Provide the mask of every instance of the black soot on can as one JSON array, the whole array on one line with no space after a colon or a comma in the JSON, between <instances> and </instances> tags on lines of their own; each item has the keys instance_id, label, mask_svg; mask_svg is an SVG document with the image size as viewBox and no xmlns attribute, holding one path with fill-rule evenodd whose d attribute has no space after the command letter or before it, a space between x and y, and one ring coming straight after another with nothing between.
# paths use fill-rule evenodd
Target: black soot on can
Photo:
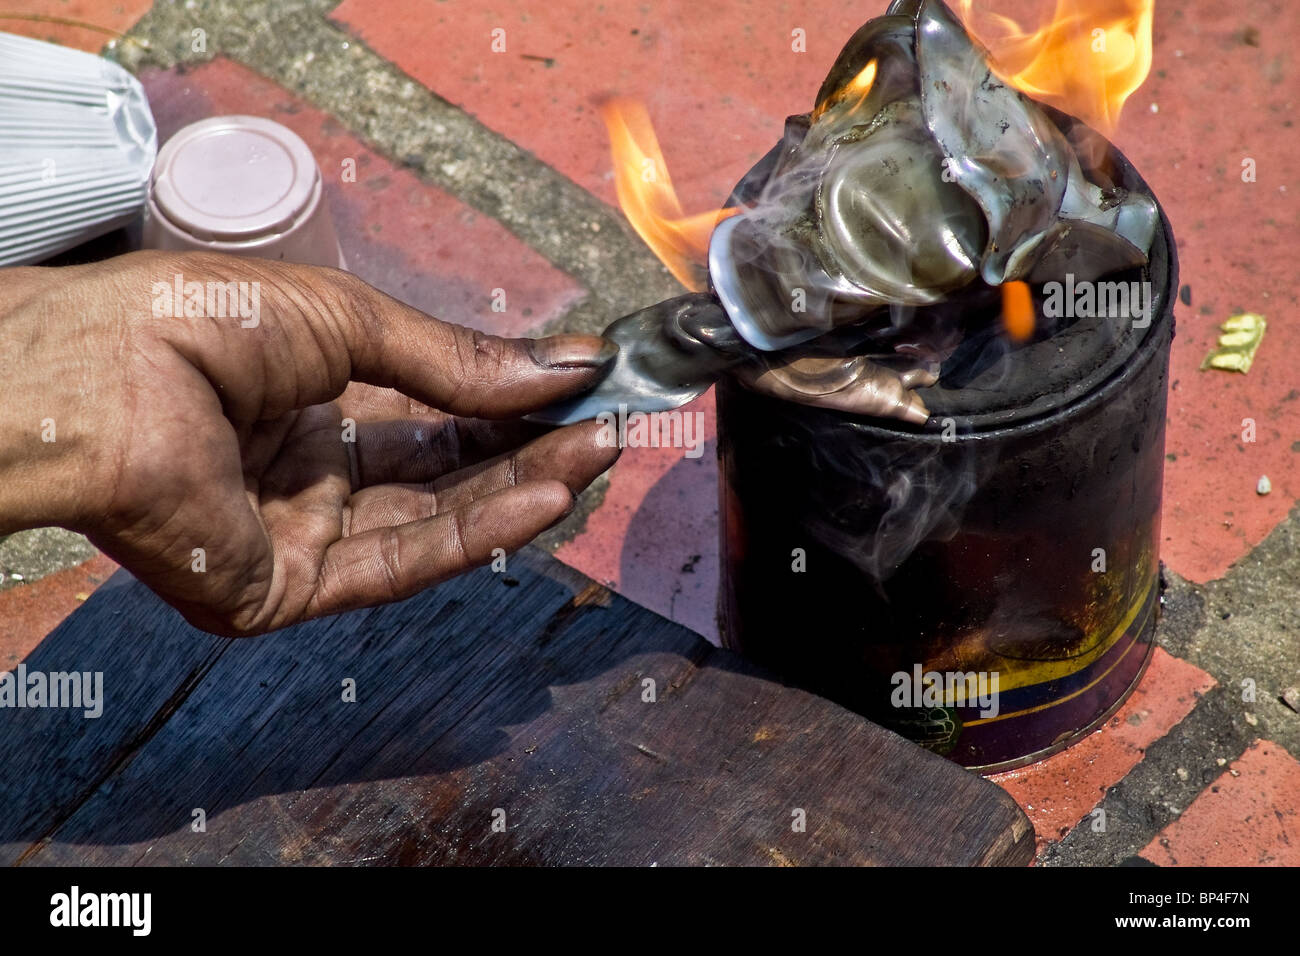
<instances>
[{"instance_id":1,"label":"black soot on can","mask_svg":"<svg viewBox=\"0 0 1300 956\"><path fill-rule=\"evenodd\" d=\"M968 338L944 363L938 384L920 391L932 416L925 426L862 418L759 396L726 378L718 387L723 576L719 611L724 644L773 669L785 679L838 702L967 767L988 772L1021 766L1061 750L1107 721L1137 684L1149 662L1160 604L1158 560L1167 378L1178 267L1173 237L1163 213L1146 267L1105 278L1116 283L1145 283L1150 299L1145 323L1126 316L1079 317L1021 347L1009 347L996 329ZM1119 186L1151 192L1122 154L1112 148L1108 173Z\"/></svg>"}]
</instances>

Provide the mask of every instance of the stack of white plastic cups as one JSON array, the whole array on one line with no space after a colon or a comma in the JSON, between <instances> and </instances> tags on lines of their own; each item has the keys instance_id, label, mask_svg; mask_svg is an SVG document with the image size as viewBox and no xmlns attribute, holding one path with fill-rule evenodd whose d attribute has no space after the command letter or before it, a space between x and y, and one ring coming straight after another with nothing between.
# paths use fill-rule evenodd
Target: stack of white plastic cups
<instances>
[{"instance_id":1,"label":"stack of white plastic cups","mask_svg":"<svg viewBox=\"0 0 1300 956\"><path fill-rule=\"evenodd\" d=\"M156 128L140 83L121 67L98 56L0 32L0 267L36 262L126 224L138 216L147 198L151 170L158 150Z\"/></svg>"}]
</instances>

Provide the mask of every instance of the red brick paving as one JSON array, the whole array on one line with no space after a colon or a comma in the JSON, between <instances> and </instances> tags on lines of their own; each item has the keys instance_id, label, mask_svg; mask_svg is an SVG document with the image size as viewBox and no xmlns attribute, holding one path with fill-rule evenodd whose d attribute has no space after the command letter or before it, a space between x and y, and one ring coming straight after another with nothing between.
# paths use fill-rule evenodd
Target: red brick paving
<instances>
[{"instance_id":1,"label":"red brick paving","mask_svg":"<svg viewBox=\"0 0 1300 956\"><path fill-rule=\"evenodd\" d=\"M784 117L809 110L822 79L846 39L868 18L885 8L846 0L732 0L716 3L674 2L647 4L639 0L606 0L598 6L581 3L538 3L534 0L507 0L489 5L458 0L431 6L419 0L346 0L330 15L414 78L612 204L615 198L605 131L595 106L613 93L645 101L658 132L674 182L688 211L719 206L745 171L780 138ZM806 53L792 52L792 29L806 30ZM505 29L506 52L492 53L492 30Z\"/></svg>"},{"instance_id":2,"label":"red brick paving","mask_svg":"<svg viewBox=\"0 0 1300 956\"><path fill-rule=\"evenodd\" d=\"M556 557L649 608L696 631L717 644L718 639L715 615L719 567L718 552L716 434L712 391L683 409L683 413L703 412L706 440L700 458L685 458L682 449L627 448L611 473L610 484L601 506L589 517L585 532L556 551Z\"/></svg>"},{"instance_id":3,"label":"red brick paving","mask_svg":"<svg viewBox=\"0 0 1300 956\"><path fill-rule=\"evenodd\" d=\"M1257 741L1139 854L1143 857L1162 866L1300 866L1300 818L1295 801L1300 791L1300 763L1276 743Z\"/></svg>"},{"instance_id":4,"label":"red brick paving","mask_svg":"<svg viewBox=\"0 0 1300 956\"><path fill-rule=\"evenodd\" d=\"M443 319L508 335L517 335L559 316L583 295L583 288L496 222L365 147L328 115L310 106L249 69L223 58L183 72L147 70L141 74L159 127L161 142L187 123L212 115L243 113L268 117L295 131L310 146L323 172L325 193L350 270L390 295ZM505 312L491 311L493 289L505 291ZM344 160L355 160L356 182L343 181Z\"/></svg>"},{"instance_id":5,"label":"red brick paving","mask_svg":"<svg viewBox=\"0 0 1300 956\"><path fill-rule=\"evenodd\" d=\"M1217 684L1209 674L1157 647L1141 684L1120 709L1101 729L1059 754L1019 770L1011 771L989 777L1020 803L1034 824L1040 851L1048 843L1058 840L1093 811L1108 789L1121 781L1142 758L1146 748L1166 734L1193 709L1198 698Z\"/></svg>"},{"instance_id":6,"label":"red brick paving","mask_svg":"<svg viewBox=\"0 0 1300 956\"><path fill-rule=\"evenodd\" d=\"M79 566L63 570L22 586L0 591L0 671L10 671L119 567L105 555L98 555Z\"/></svg>"},{"instance_id":7,"label":"red brick paving","mask_svg":"<svg viewBox=\"0 0 1300 956\"><path fill-rule=\"evenodd\" d=\"M0 6L0 31L16 34L96 53L109 41L125 32L151 8L153 0L117 0L108 4L97 0L5 0ZM54 22L58 20L77 21L84 25ZM36 20L33 16L47 19Z\"/></svg>"},{"instance_id":8,"label":"red brick paving","mask_svg":"<svg viewBox=\"0 0 1300 956\"><path fill-rule=\"evenodd\" d=\"M1300 8L1293 3L1248 0L1230 7L1201 0L1191 4L1157 3L1154 65L1148 81L1129 101L1117 139L1164 204L1177 235L1183 283L1191 286L1192 306L1177 306L1177 334L1172 357L1167 454L1162 558L1177 572L1198 582L1222 576L1230 564L1248 553L1284 518L1300 494L1296 471L1300 456L1292 447L1300 435L1300 381L1295 372L1300 339L1295 282L1300 191L1293 156L1300 139L1293 125L1295 90L1294 42L1300 34ZM1252 370L1246 375L1197 370L1225 318L1239 310L1263 312L1270 324ZM1257 421L1257 442L1241 443L1243 417ZM1241 182L1244 157L1256 160L1257 182ZM1264 498L1254 493L1259 476L1270 477L1274 491ZM1258 31L1253 45L1245 41L1248 26Z\"/></svg>"}]
</instances>

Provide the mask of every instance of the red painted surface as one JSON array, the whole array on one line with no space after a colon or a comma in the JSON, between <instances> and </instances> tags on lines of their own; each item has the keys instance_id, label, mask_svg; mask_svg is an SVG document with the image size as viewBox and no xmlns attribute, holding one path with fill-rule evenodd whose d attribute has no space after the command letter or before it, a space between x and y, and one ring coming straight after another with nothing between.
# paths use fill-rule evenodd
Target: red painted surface
<instances>
[{"instance_id":1,"label":"red painted surface","mask_svg":"<svg viewBox=\"0 0 1300 956\"><path fill-rule=\"evenodd\" d=\"M321 167L325 193L350 270L386 293L440 318L504 335L519 335L561 314L583 295L581 287L498 224L367 148L328 115L303 103L274 83L231 61L219 59L185 72L147 70L142 76L160 131L160 142L188 123L213 115L242 113L268 117L292 129L308 144ZM505 312L492 312L493 289L504 290ZM355 182L344 179L346 161L355 161Z\"/></svg>"},{"instance_id":2,"label":"red painted surface","mask_svg":"<svg viewBox=\"0 0 1300 956\"><path fill-rule=\"evenodd\" d=\"M1101 729L1061 753L1030 766L990 777L1019 802L1034 824L1040 850L1048 843L1057 841L1088 816L1105 795L1106 790L1124 778L1141 759L1146 748L1166 734L1193 709L1198 697L1216 685L1213 678L1198 668L1157 648L1142 682L1117 713Z\"/></svg>"},{"instance_id":3,"label":"red painted surface","mask_svg":"<svg viewBox=\"0 0 1300 956\"><path fill-rule=\"evenodd\" d=\"M611 586L629 598L718 642L715 614L719 567L718 554L716 437L713 392L682 408L684 413L702 412L706 439L699 458L687 458L681 448L627 448L612 471L610 485L601 506L589 517L585 532L558 550L555 556L588 575Z\"/></svg>"},{"instance_id":4,"label":"red painted surface","mask_svg":"<svg viewBox=\"0 0 1300 956\"><path fill-rule=\"evenodd\" d=\"M416 0L345 0L331 15L406 72L610 203L615 201L605 129L595 107L613 93L640 99L648 106L676 186L689 212L721 204L747 169L780 138L785 116L810 110L823 76L854 29L886 6L841 0L726 0L714 3L607 0L600 4L514 0L491 4L454 0L433 5ZM792 51L794 29L805 30L807 53ZM505 53L492 53L494 29L505 30Z\"/></svg>"},{"instance_id":5,"label":"red painted surface","mask_svg":"<svg viewBox=\"0 0 1300 956\"><path fill-rule=\"evenodd\" d=\"M1300 816L1295 803L1300 790L1300 763L1276 743L1258 740L1141 852L1141 856L1160 865L1207 866L1300 866Z\"/></svg>"},{"instance_id":6,"label":"red painted surface","mask_svg":"<svg viewBox=\"0 0 1300 956\"><path fill-rule=\"evenodd\" d=\"M153 0L114 0L108 3L97 0L6 0L0 7L0 31L17 34L90 52L97 52L109 41L128 31L153 6Z\"/></svg>"},{"instance_id":7,"label":"red painted surface","mask_svg":"<svg viewBox=\"0 0 1300 956\"><path fill-rule=\"evenodd\" d=\"M119 566L105 555L98 555L79 566L63 570L27 584L0 592L0 671L10 671L39 644L41 640L80 605L96 588L110 577Z\"/></svg>"},{"instance_id":8,"label":"red painted surface","mask_svg":"<svg viewBox=\"0 0 1300 956\"><path fill-rule=\"evenodd\" d=\"M1300 34L1300 9L1295 4L1250 0L1232 6L1230 16L1220 4L1199 0L1190 4L1157 3L1154 62L1151 76L1126 107L1117 140L1163 202L1177 235L1183 284L1190 285L1193 304L1176 306L1177 331L1172 358L1166 474L1162 557L1179 573L1199 582L1219 577L1284 518L1300 494L1296 471L1300 456L1300 385L1296 279L1300 188L1292 155L1300 143L1294 112L1296 70L1293 51ZM1219 323L1242 310L1263 313L1270 325L1248 375L1197 369L1217 338ZM1256 182L1242 182L1243 159L1256 160ZM1257 441L1242 442L1244 418L1256 420ZM1255 494L1258 477L1267 474L1274 489L1266 498Z\"/></svg>"}]
</instances>

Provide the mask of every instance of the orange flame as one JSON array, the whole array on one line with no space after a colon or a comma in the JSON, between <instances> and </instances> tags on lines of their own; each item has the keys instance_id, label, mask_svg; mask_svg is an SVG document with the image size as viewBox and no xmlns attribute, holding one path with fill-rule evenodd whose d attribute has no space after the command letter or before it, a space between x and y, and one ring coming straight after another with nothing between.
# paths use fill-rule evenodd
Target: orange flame
<instances>
[{"instance_id":1,"label":"orange flame","mask_svg":"<svg viewBox=\"0 0 1300 956\"><path fill-rule=\"evenodd\" d=\"M1027 341L1033 334L1036 323L1036 317L1030 289L1026 282L1013 280L1005 282L1001 285L1002 299L1002 319L1004 327L1011 339L1018 342Z\"/></svg>"},{"instance_id":2,"label":"orange flame","mask_svg":"<svg viewBox=\"0 0 1300 956\"><path fill-rule=\"evenodd\" d=\"M960 0L961 15L966 26L991 52L993 71L1010 86L1079 118L1107 135L1115 130L1123 104L1148 76L1152 61L1152 25L1154 0L1057 0L1052 18L1036 30L1027 31L1009 17L983 11L977 16L973 10L974 0Z\"/></svg>"},{"instance_id":3,"label":"orange flame","mask_svg":"<svg viewBox=\"0 0 1300 956\"><path fill-rule=\"evenodd\" d=\"M872 88L877 70L877 62L874 58L866 64L856 76L817 107L811 116L814 121L833 106L841 106L851 95L856 98L847 106L850 112L856 110L864 101Z\"/></svg>"},{"instance_id":4,"label":"orange flame","mask_svg":"<svg viewBox=\"0 0 1300 956\"><path fill-rule=\"evenodd\" d=\"M643 104L633 100L613 99L601 107L611 143L617 194L621 208L636 231L676 278L691 291L702 291L706 286L706 263L709 238L715 225L722 219L738 211L732 208L686 216L675 191L651 122Z\"/></svg>"},{"instance_id":5,"label":"orange flame","mask_svg":"<svg viewBox=\"0 0 1300 956\"><path fill-rule=\"evenodd\" d=\"M993 71L1005 82L1027 94L1075 116L1104 133L1114 132L1123 104L1145 80L1152 63L1152 25L1154 0L1056 0L1053 18L1030 32L1011 19L994 13L974 13L974 0L958 0L961 16L968 30L990 50ZM706 287L708 240L718 221L739 211L729 208L686 216L672 184L654 129L643 103L615 98L601 108L609 134L619 203L629 222L675 277L686 287L696 292ZM1028 339L1034 328L1033 307L1023 283L1008 283L1004 293L1003 321L1014 340ZM868 96L878 68L874 59L817 110L856 108Z\"/></svg>"}]
</instances>

